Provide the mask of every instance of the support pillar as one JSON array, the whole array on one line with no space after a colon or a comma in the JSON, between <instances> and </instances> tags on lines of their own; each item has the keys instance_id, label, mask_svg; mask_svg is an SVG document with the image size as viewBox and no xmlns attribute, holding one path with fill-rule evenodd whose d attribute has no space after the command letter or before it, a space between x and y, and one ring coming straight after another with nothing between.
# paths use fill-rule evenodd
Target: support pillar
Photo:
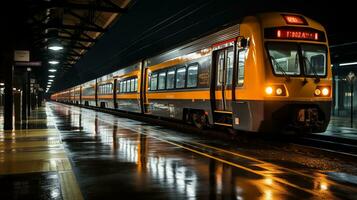
<instances>
[{"instance_id":1,"label":"support pillar","mask_svg":"<svg viewBox=\"0 0 357 200\"><path fill-rule=\"evenodd\" d=\"M2 58L2 66L5 70L5 87L4 92L5 96L4 101L4 130L12 130L13 128L13 88L12 84L13 80L13 71L12 54L13 52L10 48L9 52L3 52L4 54Z\"/></svg>"},{"instance_id":2,"label":"support pillar","mask_svg":"<svg viewBox=\"0 0 357 200\"><path fill-rule=\"evenodd\" d=\"M27 90L28 86L27 88L27 71L24 72L22 87L22 92L23 90L22 97L22 109L21 107L22 113L22 120L27 120L27 102L28 104L27 93L28 91Z\"/></svg>"},{"instance_id":3,"label":"support pillar","mask_svg":"<svg viewBox=\"0 0 357 200\"><path fill-rule=\"evenodd\" d=\"M15 119L15 123L18 124L21 122L21 92L17 91L15 91L14 94L13 98L14 102L14 111Z\"/></svg>"},{"instance_id":4,"label":"support pillar","mask_svg":"<svg viewBox=\"0 0 357 200\"><path fill-rule=\"evenodd\" d=\"M27 102L27 116L30 116L31 112L31 91L30 87L31 89L30 78L30 71L28 71L27 74L27 98L26 96Z\"/></svg>"}]
</instances>

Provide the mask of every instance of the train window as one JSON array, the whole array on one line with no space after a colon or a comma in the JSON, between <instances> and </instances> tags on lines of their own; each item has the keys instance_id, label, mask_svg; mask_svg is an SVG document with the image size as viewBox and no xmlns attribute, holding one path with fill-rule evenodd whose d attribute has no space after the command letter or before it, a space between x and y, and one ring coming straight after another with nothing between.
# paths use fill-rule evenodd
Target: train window
<instances>
[{"instance_id":1,"label":"train window","mask_svg":"<svg viewBox=\"0 0 357 200\"><path fill-rule=\"evenodd\" d=\"M220 52L218 56L218 60L217 65L218 63L217 70L217 83L216 85L218 86L222 84L223 82L223 76L222 76L224 68L224 51Z\"/></svg>"},{"instance_id":2,"label":"train window","mask_svg":"<svg viewBox=\"0 0 357 200\"><path fill-rule=\"evenodd\" d=\"M148 89L150 92L151 88L151 74L148 74Z\"/></svg>"},{"instance_id":3,"label":"train window","mask_svg":"<svg viewBox=\"0 0 357 200\"><path fill-rule=\"evenodd\" d=\"M298 45L294 43L269 43L267 46L272 63L274 71L275 74L284 75L300 75L300 66L299 62Z\"/></svg>"},{"instance_id":4,"label":"train window","mask_svg":"<svg viewBox=\"0 0 357 200\"><path fill-rule=\"evenodd\" d=\"M135 78L135 83L134 81L135 85L135 92L139 91L138 90L138 78Z\"/></svg>"},{"instance_id":5,"label":"train window","mask_svg":"<svg viewBox=\"0 0 357 200\"><path fill-rule=\"evenodd\" d=\"M120 81L120 91L118 92L122 93L123 91L123 81Z\"/></svg>"},{"instance_id":6,"label":"train window","mask_svg":"<svg viewBox=\"0 0 357 200\"><path fill-rule=\"evenodd\" d=\"M157 74L155 73L156 74L152 74L150 82L150 90L157 90Z\"/></svg>"},{"instance_id":7,"label":"train window","mask_svg":"<svg viewBox=\"0 0 357 200\"><path fill-rule=\"evenodd\" d=\"M134 92L135 90L135 79L132 79L130 80L131 84L131 90L129 91Z\"/></svg>"},{"instance_id":8,"label":"train window","mask_svg":"<svg viewBox=\"0 0 357 200\"><path fill-rule=\"evenodd\" d=\"M227 62L227 66L225 67L227 67L226 71L227 69L226 76L226 84L228 85L232 85L233 73L233 67L234 57L234 53L232 48L230 48L228 49Z\"/></svg>"},{"instance_id":9,"label":"train window","mask_svg":"<svg viewBox=\"0 0 357 200\"><path fill-rule=\"evenodd\" d=\"M326 55L327 49L326 51L326 46L321 45L301 44L302 55L303 57L305 68L305 74L308 75L316 76L317 75L322 76L326 75Z\"/></svg>"},{"instance_id":10,"label":"train window","mask_svg":"<svg viewBox=\"0 0 357 200\"><path fill-rule=\"evenodd\" d=\"M244 83L244 76L245 68L245 64L247 49L239 49L238 52L238 63L237 61L238 65L238 71L237 69L238 73L237 84L238 87L242 87Z\"/></svg>"},{"instance_id":11,"label":"train window","mask_svg":"<svg viewBox=\"0 0 357 200\"><path fill-rule=\"evenodd\" d=\"M126 92L130 92L130 87L131 89L130 84L130 80L126 80L127 84L126 87L127 85Z\"/></svg>"},{"instance_id":12,"label":"train window","mask_svg":"<svg viewBox=\"0 0 357 200\"><path fill-rule=\"evenodd\" d=\"M176 88L183 88L185 87L186 77L186 68L184 67L179 68L177 69L176 78Z\"/></svg>"},{"instance_id":13,"label":"train window","mask_svg":"<svg viewBox=\"0 0 357 200\"><path fill-rule=\"evenodd\" d=\"M188 67L188 74L187 83L187 87L196 87L197 85L198 68L198 64L197 63Z\"/></svg>"},{"instance_id":14,"label":"train window","mask_svg":"<svg viewBox=\"0 0 357 200\"><path fill-rule=\"evenodd\" d=\"M109 89L108 94L111 94L113 92L112 88L113 90L112 85L113 84L109 84L108 87Z\"/></svg>"},{"instance_id":15,"label":"train window","mask_svg":"<svg viewBox=\"0 0 357 200\"><path fill-rule=\"evenodd\" d=\"M123 88L122 92L125 93L126 91L126 81L122 81L123 83Z\"/></svg>"},{"instance_id":16,"label":"train window","mask_svg":"<svg viewBox=\"0 0 357 200\"><path fill-rule=\"evenodd\" d=\"M160 90L166 89L165 88L166 76L166 72L163 72L159 73L158 88Z\"/></svg>"},{"instance_id":17,"label":"train window","mask_svg":"<svg viewBox=\"0 0 357 200\"><path fill-rule=\"evenodd\" d=\"M172 89L174 88L175 78L175 69L170 69L167 74L167 78L166 87L168 89Z\"/></svg>"}]
</instances>

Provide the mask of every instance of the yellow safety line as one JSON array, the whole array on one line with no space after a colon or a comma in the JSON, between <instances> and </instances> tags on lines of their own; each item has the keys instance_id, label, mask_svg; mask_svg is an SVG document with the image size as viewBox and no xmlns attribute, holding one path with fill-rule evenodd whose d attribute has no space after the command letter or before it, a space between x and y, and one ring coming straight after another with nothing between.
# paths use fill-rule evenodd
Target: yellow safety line
<instances>
[{"instance_id":1,"label":"yellow safety line","mask_svg":"<svg viewBox=\"0 0 357 200\"><path fill-rule=\"evenodd\" d=\"M219 125L224 126L231 127L234 125L223 123L214 122L215 125Z\"/></svg>"}]
</instances>

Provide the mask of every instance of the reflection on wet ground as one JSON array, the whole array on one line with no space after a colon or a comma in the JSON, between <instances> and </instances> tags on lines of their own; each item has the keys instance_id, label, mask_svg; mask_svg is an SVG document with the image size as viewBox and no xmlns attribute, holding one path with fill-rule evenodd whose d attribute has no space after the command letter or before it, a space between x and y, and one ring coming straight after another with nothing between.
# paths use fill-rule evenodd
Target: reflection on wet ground
<instances>
[{"instance_id":1,"label":"reflection on wet ground","mask_svg":"<svg viewBox=\"0 0 357 200\"><path fill-rule=\"evenodd\" d=\"M34 173L11 175L4 175L0 176L0 195L1 199L36 199L43 200L48 199L59 200L63 199L61 193L60 184L58 180L59 178L57 173L53 172L49 172L45 173L41 172L42 173Z\"/></svg>"},{"instance_id":2,"label":"reflection on wet ground","mask_svg":"<svg viewBox=\"0 0 357 200\"><path fill-rule=\"evenodd\" d=\"M52 120L46 113L50 113L50 110L43 107L33 111L32 116L21 124L16 124L16 130L6 131L0 130L0 199L32 199L41 200L56 199L71 200L76 199L80 200L83 199L69 161L62 143L60 134ZM3 120L0 116L0 124L3 124Z\"/></svg>"},{"instance_id":3,"label":"reflection on wet ground","mask_svg":"<svg viewBox=\"0 0 357 200\"><path fill-rule=\"evenodd\" d=\"M61 136L75 172L85 199L112 199L117 197L135 199L340 199L357 199L356 193L357 191L356 182L335 172L326 172L310 169L306 170L295 167L288 168L254 158L229 149L222 149L212 145L211 141L207 141L201 136L186 135L178 132L132 120L77 107L54 103L46 103L52 112L47 114L55 121L57 127L61 132Z\"/></svg>"}]
</instances>

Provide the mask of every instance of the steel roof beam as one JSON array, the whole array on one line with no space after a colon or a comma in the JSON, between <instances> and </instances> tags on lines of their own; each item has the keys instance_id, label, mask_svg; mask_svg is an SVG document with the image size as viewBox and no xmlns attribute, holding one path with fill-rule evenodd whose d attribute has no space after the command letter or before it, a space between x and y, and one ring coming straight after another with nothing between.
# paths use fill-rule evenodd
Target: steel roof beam
<instances>
[{"instance_id":1,"label":"steel roof beam","mask_svg":"<svg viewBox=\"0 0 357 200\"><path fill-rule=\"evenodd\" d=\"M93 43L97 41L94 39L90 39L78 37L71 37L61 36L56 37L59 39L68 40L75 41L84 42L88 42Z\"/></svg>"},{"instance_id":2,"label":"steel roof beam","mask_svg":"<svg viewBox=\"0 0 357 200\"><path fill-rule=\"evenodd\" d=\"M97 28L103 28L101 27L93 22L92 22L86 18L75 13L71 11L68 12L68 13L73 16L80 20L82 21L80 22L84 22L84 23Z\"/></svg>"},{"instance_id":3,"label":"steel roof beam","mask_svg":"<svg viewBox=\"0 0 357 200\"><path fill-rule=\"evenodd\" d=\"M64 1L46 2L44 1L40 3L39 2L38 6L44 8L61 8L77 10L93 10L101 12L121 13L127 12L126 11L126 9L120 7L115 5L116 4L110 4L110 6L108 6L97 4L83 4L73 3Z\"/></svg>"},{"instance_id":4,"label":"steel roof beam","mask_svg":"<svg viewBox=\"0 0 357 200\"><path fill-rule=\"evenodd\" d=\"M71 33L70 31L64 29L60 29L59 31L66 34L70 35L70 37L78 37L83 38L80 36L84 36L85 37L84 39L86 38L90 40L97 40L91 37L87 34L83 32L79 32L81 33L77 36L74 35L76 35L75 33Z\"/></svg>"},{"instance_id":5,"label":"steel roof beam","mask_svg":"<svg viewBox=\"0 0 357 200\"><path fill-rule=\"evenodd\" d=\"M66 59L67 62L75 62L79 61L79 59Z\"/></svg>"},{"instance_id":6,"label":"steel roof beam","mask_svg":"<svg viewBox=\"0 0 357 200\"><path fill-rule=\"evenodd\" d=\"M76 56L81 57L82 55L83 54L78 54L78 53L71 51L73 52L71 52L66 55L72 56Z\"/></svg>"},{"instance_id":7,"label":"steel roof beam","mask_svg":"<svg viewBox=\"0 0 357 200\"><path fill-rule=\"evenodd\" d=\"M93 32L105 32L106 30L106 29L98 27L84 26L73 25L59 24L43 24L43 26L47 29L53 28L58 29L76 30L88 31Z\"/></svg>"},{"instance_id":8,"label":"steel roof beam","mask_svg":"<svg viewBox=\"0 0 357 200\"><path fill-rule=\"evenodd\" d=\"M80 46L74 45L72 46L64 46L64 48L78 49L85 50L89 50L90 48L91 47Z\"/></svg>"}]
</instances>

